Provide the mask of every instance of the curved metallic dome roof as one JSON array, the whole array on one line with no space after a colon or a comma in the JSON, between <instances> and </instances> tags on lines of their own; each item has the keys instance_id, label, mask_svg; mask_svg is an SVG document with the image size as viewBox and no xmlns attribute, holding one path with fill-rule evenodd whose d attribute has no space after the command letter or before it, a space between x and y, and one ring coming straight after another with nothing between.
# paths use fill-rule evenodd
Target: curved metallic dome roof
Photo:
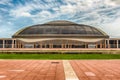
<instances>
[{"instance_id":1,"label":"curved metallic dome roof","mask_svg":"<svg viewBox=\"0 0 120 80\"><path fill-rule=\"evenodd\" d=\"M21 30L20 30L13 35L12 37L15 38L22 38L37 37L63 37L61 36L69 37L67 36L71 37L73 36L76 37L74 36L81 37L95 37L108 38L109 36L99 29L86 25L79 24L73 23L75 22L66 21L62 20L64 21L52 21L44 24L40 24L27 27Z\"/></svg>"}]
</instances>

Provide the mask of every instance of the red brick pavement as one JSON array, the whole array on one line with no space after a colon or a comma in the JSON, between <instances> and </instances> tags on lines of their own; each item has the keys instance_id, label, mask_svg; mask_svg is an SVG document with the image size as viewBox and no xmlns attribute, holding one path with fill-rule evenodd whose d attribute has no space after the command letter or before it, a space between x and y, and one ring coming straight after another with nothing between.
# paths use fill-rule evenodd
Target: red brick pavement
<instances>
[{"instance_id":1,"label":"red brick pavement","mask_svg":"<svg viewBox=\"0 0 120 80\"><path fill-rule=\"evenodd\" d=\"M120 80L120 60L88 60L90 61L86 60L73 60L75 61L70 61L70 64L71 62L73 68L80 80ZM88 75L85 74L88 73Z\"/></svg>"},{"instance_id":2,"label":"red brick pavement","mask_svg":"<svg viewBox=\"0 0 120 80\"><path fill-rule=\"evenodd\" d=\"M65 80L65 76L64 71L63 64L62 60L0 60L0 80ZM80 80L120 80L120 60L71 60L68 62L70 62L73 68L73 69Z\"/></svg>"},{"instance_id":3,"label":"red brick pavement","mask_svg":"<svg viewBox=\"0 0 120 80\"><path fill-rule=\"evenodd\" d=\"M0 59L0 76L1 76L7 76L2 78L2 77L0 79L1 80L64 80L64 71L62 61L52 60L51 61L47 60L3 60L1 61Z\"/></svg>"}]
</instances>

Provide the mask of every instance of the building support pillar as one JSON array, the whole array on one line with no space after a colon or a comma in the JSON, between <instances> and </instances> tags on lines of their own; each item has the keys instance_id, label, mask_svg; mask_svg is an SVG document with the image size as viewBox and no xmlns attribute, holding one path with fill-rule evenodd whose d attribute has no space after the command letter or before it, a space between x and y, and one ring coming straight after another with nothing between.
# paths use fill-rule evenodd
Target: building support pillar
<instances>
[{"instance_id":1,"label":"building support pillar","mask_svg":"<svg viewBox=\"0 0 120 80\"><path fill-rule=\"evenodd\" d=\"M71 44L69 44L69 48L71 48Z\"/></svg>"},{"instance_id":2,"label":"building support pillar","mask_svg":"<svg viewBox=\"0 0 120 80\"><path fill-rule=\"evenodd\" d=\"M5 48L5 40L3 40L3 48Z\"/></svg>"},{"instance_id":3,"label":"building support pillar","mask_svg":"<svg viewBox=\"0 0 120 80\"><path fill-rule=\"evenodd\" d=\"M66 44L64 44L64 48L66 48Z\"/></svg>"},{"instance_id":4,"label":"building support pillar","mask_svg":"<svg viewBox=\"0 0 120 80\"><path fill-rule=\"evenodd\" d=\"M100 48L102 48L102 42L100 42Z\"/></svg>"},{"instance_id":5,"label":"building support pillar","mask_svg":"<svg viewBox=\"0 0 120 80\"><path fill-rule=\"evenodd\" d=\"M19 44L19 48L21 48L21 41Z\"/></svg>"},{"instance_id":6,"label":"building support pillar","mask_svg":"<svg viewBox=\"0 0 120 80\"><path fill-rule=\"evenodd\" d=\"M96 43L96 48L98 48L98 43Z\"/></svg>"},{"instance_id":7,"label":"building support pillar","mask_svg":"<svg viewBox=\"0 0 120 80\"><path fill-rule=\"evenodd\" d=\"M46 44L44 44L44 48L46 48Z\"/></svg>"},{"instance_id":8,"label":"building support pillar","mask_svg":"<svg viewBox=\"0 0 120 80\"><path fill-rule=\"evenodd\" d=\"M84 48L86 48L86 43L84 43Z\"/></svg>"},{"instance_id":9,"label":"building support pillar","mask_svg":"<svg viewBox=\"0 0 120 80\"><path fill-rule=\"evenodd\" d=\"M40 44L40 48L42 48L42 44Z\"/></svg>"},{"instance_id":10,"label":"building support pillar","mask_svg":"<svg viewBox=\"0 0 120 80\"><path fill-rule=\"evenodd\" d=\"M105 44L104 48L106 48L106 39L104 43Z\"/></svg>"},{"instance_id":11,"label":"building support pillar","mask_svg":"<svg viewBox=\"0 0 120 80\"><path fill-rule=\"evenodd\" d=\"M20 42L18 42L19 45L18 45L20 49Z\"/></svg>"},{"instance_id":12,"label":"building support pillar","mask_svg":"<svg viewBox=\"0 0 120 80\"><path fill-rule=\"evenodd\" d=\"M53 44L51 44L51 48L53 48Z\"/></svg>"},{"instance_id":13,"label":"building support pillar","mask_svg":"<svg viewBox=\"0 0 120 80\"><path fill-rule=\"evenodd\" d=\"M70 44L70 48L72 48L72 44Z\"/></svg>"},{"instance_id":14,"label":"building support pillar","mask_svg":"<svg viewBox=\"0 0 120 80\"><path fill-rule=\"evenodd\" d=\"M19 44L19 48L21 48L21 41Z\"/></svg>"},{"instance_id":15,"label":"building support pillar","mask_svg":"<svg viewBox=\"0 0 120 80\"><path fill-rule=\"evenodd\" d=\"M14 48L14 40L12 40L12 48Z\"/></svg>"},{"instance_id":16,"label":"building support pillar","mask_svg":"<svg viewBox=\"0 0 120 80\"><path fill-rule=\"evenodd\" d=\"M24 43L22 43L22 48L24 48Z\"/></svg>"},{"instance_id":17,"label":"building support pillar","mask_svg":"<svg viewBox=\"0 0 120 80\"><path fill-rule=\"evenodd\" d=\"M117 48L119 48L119 41L117 39Z\"/></svg>"},{"instance_id":18,"label":"building support pillar","mask_svg":"<svg viewBox=\"0 0 120 80\"><path fill-rule=\"evenodd\" d=\"M16 41L16 48L18 48L18 41Z\"/></svg>"},{"instance_id":19,"label":"building support pillar","mask_svg":"<svg viewBox=\"0 0 120 80\"><path fill-rule=\"evenodd\" d=\"M87 48L87 43L85 43L85 48Z\"/></svg>"},{"instance_id":20,"label":"building support pillar","mask_svg":"<svg viewBox=\"0 0 120 80\"><path fill-rule=\"evenodd\" d=\"M60 48L64 48L64 44L60 45L63 47Z\"/></svg>"},{"instance_id":21,"label":"building support pillar","mask_svg":"<svg viewBox=\"0 0 120 80\"><path fill-rule=\"evenodd\" d=\"M19 43L19 49L20 47L20 41Z\"/></svg>"},{"instance_id":22,"label":"building support pillar","mask_svg":"<svg viewBox=\"0 0 120 80\"><path fill-rule=\"evenodd\" d=\"M51 48L51 44L46 45L49 47L47 48Z\"/></svg>"},{"instance_id":23,"label":"building support pillar","mask_svg":"<svg viewBox=\"0 0 120 80\"><path fill-rule=\"evenodd\" d=\"M51 44L48 44L49 48L51 48Z\"/></svg>"},{"instance_id":24,"label":"building support pillar","mask_svg":"<svg viewBox=\"0 0 120 80\"><path fill-rule=\"evenodd\" d=\"M109 39L107 41L108 48L110 48Z\"/></svg>"}]
</instances>

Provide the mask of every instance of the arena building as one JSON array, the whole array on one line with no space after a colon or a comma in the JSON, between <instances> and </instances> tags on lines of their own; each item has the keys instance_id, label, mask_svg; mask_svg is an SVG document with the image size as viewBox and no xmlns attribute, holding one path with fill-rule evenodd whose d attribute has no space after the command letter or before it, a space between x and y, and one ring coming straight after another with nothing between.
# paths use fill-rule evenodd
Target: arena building
<instances>
[{"instance_id":1,"label":"arena building","mask_svg":"<svg viewBox=\"0 0 120 80\"><path fill-rule=\"evenodd\" d=\"M27 27L16 32L12 37L13 38L8 38L0 39L0 51L20 51L35 51L39 52L44 51L57 51L62 50L60 51L68 50L66 51L77 50L79 51L84 50L90 50L90 49L94 50L98 50L102 49L107 50L117 49L117 51L120 47L120 39L110 38L109 37L105 32L97 28L90 26L81 24L77 24L73 22L61 20L57 20L59 21L52 21L44 24L40 24Z\"/></svg>"}]
</instances>

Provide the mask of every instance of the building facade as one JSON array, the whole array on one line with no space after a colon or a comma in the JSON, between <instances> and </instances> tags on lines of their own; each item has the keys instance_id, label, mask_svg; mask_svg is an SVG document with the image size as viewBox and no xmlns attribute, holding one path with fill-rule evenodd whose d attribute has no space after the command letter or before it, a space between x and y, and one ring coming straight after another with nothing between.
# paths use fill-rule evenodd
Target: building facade
<instances>
[{"instance_id":1,"label":"building facade","mask_svg":"<svg viewBox=\"0 0 120 80\"><path fill-rule=\"evenodd\" d=\"M47 49L81 49L108 49L112 48L115 49L119 49L120 47L120 39L113 38L109 38L109 37L106 33L101 30L94 27L88 26L89 25L78 24L68 21L53 21L43 24L41 24L30 26L20 30L13 35L12 38L6 38L0 39L0 50L11 49L15 50L15 49L19 50L17 49L40 49L38 50Z\"/></svg>"}]
</instances>

